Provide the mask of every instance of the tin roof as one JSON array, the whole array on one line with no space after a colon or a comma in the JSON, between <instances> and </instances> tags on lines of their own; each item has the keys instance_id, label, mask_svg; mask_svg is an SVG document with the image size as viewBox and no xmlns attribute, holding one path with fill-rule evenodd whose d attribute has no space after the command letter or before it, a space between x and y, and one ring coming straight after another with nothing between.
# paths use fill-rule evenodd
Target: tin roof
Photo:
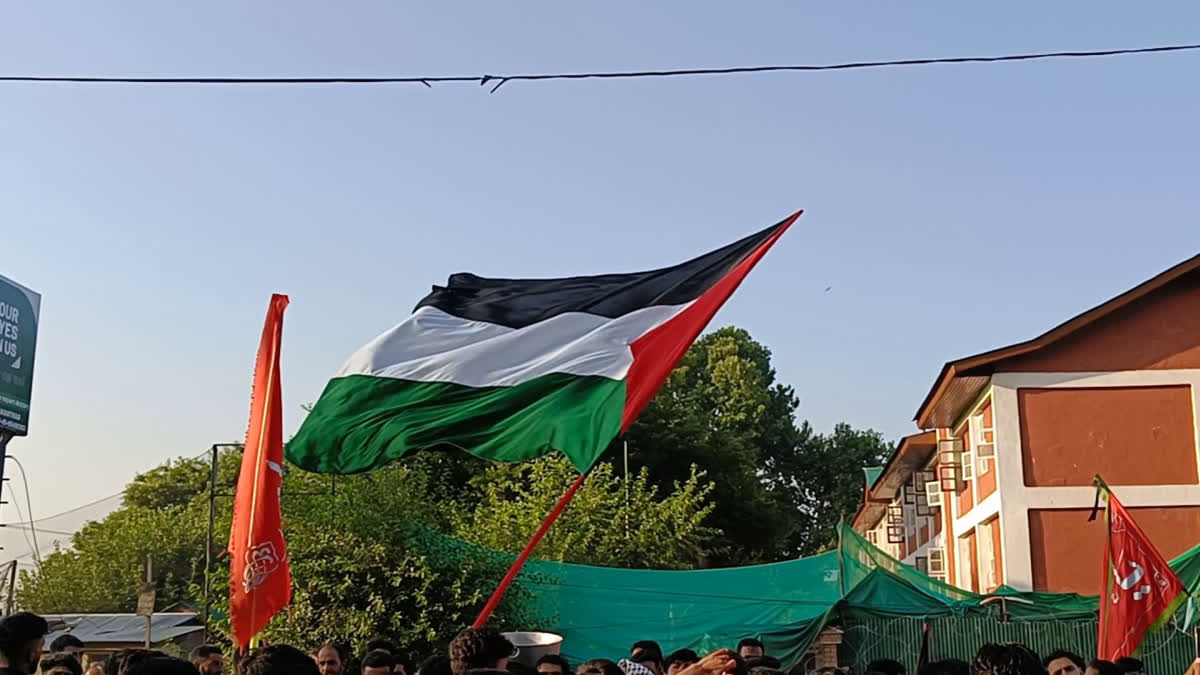
<instances>
[{"instance_id":1,"label":"tin roof","mask_svg":"<svg viewBox=\"0 0 1200 675\"><path fill-rule=\"evenodd\" d=\"M46 636L47 643L61 635L69 633L86 644L97 643L143 643L146 632L146 618L132 613L118 614L77 614L43 615L53 628L58 624L67 628L53 631ZM151 618L151 635L153 643L157 643L204 629L197 613L189 612L154 614Z\"/></svg>"}]
</instances>

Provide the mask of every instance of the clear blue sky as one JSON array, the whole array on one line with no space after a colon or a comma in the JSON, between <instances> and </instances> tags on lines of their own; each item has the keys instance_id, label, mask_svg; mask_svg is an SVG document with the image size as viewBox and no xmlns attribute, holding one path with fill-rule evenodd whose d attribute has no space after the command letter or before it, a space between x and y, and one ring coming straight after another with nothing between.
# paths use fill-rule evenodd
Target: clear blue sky
<instances>
[{"instance_id":1,"label":"clear blue sky","mask_svg":"<svg viewBox=\"0 0 1200 675\"><path fill-rule=\"evenodd\" d=\"M476 85L416 86L224 87L0 84L0 272L44 293L30 436L10 446L29 468L34 511L43 516L116 492L134 472L244 434L254 352L269 293L289 293L283 365L289 432L345 355L402 317L432 284L462 269L487 275L542 276L641 269L676 262L771 223L799 207L808 212L730 302L718 321L744 326L773 350L779 373L801 396L800 415L824 431L840 420L897 437L913 430L912 415L943 361L1031 336L1197 252L1196 189L1200 182L1200 53L1111 59L646 81L509 84L492 96ZM808 63L1197 42L1200 6L1194 3L840 3L550 2L528 3L186 3L36 3L6 6L0 25L0 70L3 74L173 76L381 76ZM27 548L10 530L2 558Z\"/></svg>"}]
</instances>

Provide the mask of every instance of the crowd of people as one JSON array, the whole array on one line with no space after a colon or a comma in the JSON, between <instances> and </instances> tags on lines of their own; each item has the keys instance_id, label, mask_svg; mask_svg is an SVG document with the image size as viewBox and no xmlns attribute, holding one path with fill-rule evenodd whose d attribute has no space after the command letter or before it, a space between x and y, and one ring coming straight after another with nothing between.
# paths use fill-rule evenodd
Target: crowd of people
<instances>
[{"instance_id":1,"label":"crowd of people","mask_svg":"<svg viewBox=\"0 0 1200 675\"><path fill-rule=\"evenodd\" d=\"M785 672L779 660L768 654L762 642L753 638L742 639L735 649L720 649L703 656L690 649L680 649L665 655L659 644L649 640L634 642L627 656L614 660L599 657L573 666L559 654L545 654L532 665L516 661L517 650L504 634L492 628L463 630L452 640L446 653L432 655L418 664L411 663L387 640L372 641L360 658L353 658L344 647L327 642L308 654L290 645L276 644L257 647L242 655L235 664L238 675L808 675L802 665ZM49 626L44 618L24 611L0 619L0 675L121 675L225 675L226 661L220 647L200 645L185 660L153 649L123 649L84 667L85 643L68 633L58 637L44 650ZM1041 658L1024 645L1014 643L982 645L970 662L948 658L921 664L917 675L1147 675L1142 661L1124 657L1115 662L1096 660L1088 662L1073 652L1057 650ZM909 675L900 661L883 659L870 662L864 675ZM819 669L815 675L855 675L851 667ZM1196 661L1186 675L1200 675L1200 659Z\"/></svg>"}]
</instances>

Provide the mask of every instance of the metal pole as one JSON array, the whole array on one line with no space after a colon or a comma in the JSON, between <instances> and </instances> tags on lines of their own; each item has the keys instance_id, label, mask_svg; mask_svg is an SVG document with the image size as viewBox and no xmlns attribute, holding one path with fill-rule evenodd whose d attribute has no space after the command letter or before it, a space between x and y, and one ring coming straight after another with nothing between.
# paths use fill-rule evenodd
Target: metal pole
<instances>
[{"instance_id":1,"label":"metal pole","mask_svg":"<svg viewBox=\"0 0 1200 675\"><path fill-rule=\"evenodd\" d=\"M2 498L3 485L5 480L4 473L6 463L7 449L8 443L14 437L11 432L0 430L0 505L5 504ZM29 516L30 520L34 519L31 513Z\"/></svg>"},{"instance_id":2,"label":"metal pole","mask_svg":"<svg viewBox=\"0 0 1200 675\"><path fill-rule=\"evenodd\" d=\"M14 601L15 587L17 579L17 574L18 564L15 558L10 564L8 588L6 606L6 615L12 615L14 608Z\"/></svg>"},{"instance_id":3,"label":"metal pole","mask_svg":"<svg viewBox=\"0 0 1200 675\"><path fill-rule=\"evenodd\" d=\"M624 470L625 476L624 480L625 494L625 534L627 540L630 536L629 507L630 496L629 467L628 441L623 439Z\"/></svg>"},{"instance_id":4,"label":"metal pole","mask_svg":"<svg viewBox=\"0 0 1200 675\"><path fill-rule=\"evenodd\" d=\"M205 643L209 641L210 621L211 568L213 556L213 536L215 525L218 470L218 446L214 444L211 449L211 462L208 507L208 520L205 550L205 560L203 594L203 634Z\"/></svg>"},{"instance_id":5,"label":"metal pole","mask_svg":"<svg viewBox=\"0 0 1200 675\"><path fill-rule=\"evenodd\" d=\"M150 650L152 642L152 612L146 616L145 648ZM147 554L146 563L146 580L147 586L153 582L152 567L152 558L151 554Z\"/></svg>"}]
</instances>

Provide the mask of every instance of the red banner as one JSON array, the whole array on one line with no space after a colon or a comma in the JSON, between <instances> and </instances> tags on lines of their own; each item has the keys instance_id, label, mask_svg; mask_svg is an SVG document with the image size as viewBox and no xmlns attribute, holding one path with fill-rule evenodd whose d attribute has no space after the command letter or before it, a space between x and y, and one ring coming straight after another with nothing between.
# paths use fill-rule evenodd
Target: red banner
<instances>
[{"instance_id":1,"label":"red banner","mask_svg":"<svg viewBox=\"0 0 1200 675\"><path fill-rule=\"evenodd\" d=\"M289 301L287 296L276 294L271 298L260 342L255 371L249 425L234 503L229 548L231 556L230 583L230 619L236 644L243 649L291 599L291 580L281 519L280 492L282 481L283 451L282 415L279 366L283 316Z\"/></svg>"},{"instance_id":2,"label":"red banner","mask_svg":"<svg viewBox=\"0 0 1200 675\"><path fill-rule=\"evenodd\" d=\"M1104 554L1103 584L1101 590L1098 657L1110 661L1133 655L1139 650L1144 637L1169 619L1185 596L1184 586L1164 558L1134 521L1119 500L1105 487L1101 485L1100 490L1108 494L1107 521L1108 529Z\"/></svg>"}]
</instances>

